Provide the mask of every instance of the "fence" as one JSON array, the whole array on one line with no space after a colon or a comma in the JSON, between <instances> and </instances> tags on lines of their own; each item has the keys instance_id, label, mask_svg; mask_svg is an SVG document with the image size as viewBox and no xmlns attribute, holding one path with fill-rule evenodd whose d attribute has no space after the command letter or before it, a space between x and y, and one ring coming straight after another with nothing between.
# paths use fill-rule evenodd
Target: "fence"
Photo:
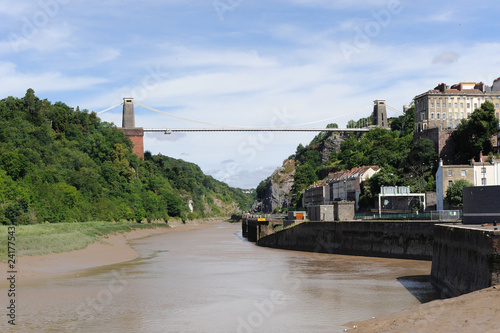
<instances>
[{"instance_id":1,"label":"fence","mask_svg":"<svg viewBox=\"0 0 500 333\"><path fill-rule=\"evenodd\" d=\"M427 212L427 213L385 213L380 214L378 213L373 213L355 214L354 219L371 220L431 220L431 213Z\"/></svg>"},{"instance_id":2,"label":"fence","mask_svg":"<svg viewBox=\"0 0 500 333\"><path fill-rule=\"evenodd\" d=\"M432 211L431 214L431 220L436 221L457 221L461 219L462 217L462 211L458 210L444 210L440 211Z\"/></svg>"}]
</instances>

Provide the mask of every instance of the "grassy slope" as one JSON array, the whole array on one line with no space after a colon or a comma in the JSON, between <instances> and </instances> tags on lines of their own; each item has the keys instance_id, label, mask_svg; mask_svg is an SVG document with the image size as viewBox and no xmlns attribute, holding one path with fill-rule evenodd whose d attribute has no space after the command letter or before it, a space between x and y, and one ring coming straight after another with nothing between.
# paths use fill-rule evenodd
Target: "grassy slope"
<instances>
[{"instance_id":1,"label":"grassy slope","mask_svg":"<svg viewBox=\"0 0 500 333\"><path fill-rule=\"evenodd\" d=\"M169 228L168 224L142 224L126 222L121 223L101 222L87 222L85 223L65 223L49 224L27 225L16 226L15 239L15 250L17 256L30 255L39 255L63 252L82 249L93 243L105 235L128 232L137 229L147 229L160 227L165 228ZM8 226L0 226L0 261L7 261L7 246Z\"/></svg>"}]
</instances>

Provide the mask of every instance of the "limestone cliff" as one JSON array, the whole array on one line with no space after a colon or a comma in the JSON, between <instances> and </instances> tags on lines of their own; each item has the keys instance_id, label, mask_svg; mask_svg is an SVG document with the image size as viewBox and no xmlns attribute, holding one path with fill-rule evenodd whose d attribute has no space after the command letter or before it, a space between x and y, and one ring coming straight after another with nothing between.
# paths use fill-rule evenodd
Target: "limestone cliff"
<instances>
[{"instance_id":1,"label":"limestone cliff","mask_svg":"<svg viewBox=\"0 0 500 333\"><path fill-rule=\"evenodd\" d=\"M345 136L338 133L332 133L331 135L327 137L324 141L318 148L320 153L321 161L322 164L326 162L329 158L332 152L336 151L340 151L341 144L346 138Z\"/></svg>"},{"instance_id":2,"label":"limestone cliff","mask_svg":"<svg viewBox=\"0 0 500 333\"><path fill-rule=\"evenodd\" d=\"M266 185L265 195L262 201L262 212L269 213L276 211L274 210L281 207L291 207L291 190L294 182L295 166L295 161L292 159L288 159L284 161L282 166L277 168L270 177Z\"/></svg>"}]
</instances>

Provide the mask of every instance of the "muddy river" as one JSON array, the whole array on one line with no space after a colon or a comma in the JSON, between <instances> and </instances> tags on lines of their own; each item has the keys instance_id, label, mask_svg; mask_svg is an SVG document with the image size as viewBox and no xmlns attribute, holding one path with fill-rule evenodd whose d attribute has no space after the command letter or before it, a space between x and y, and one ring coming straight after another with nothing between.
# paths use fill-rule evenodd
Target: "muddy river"
<instances>
[{"instance_id":1,"label":"muddy river","mask_svg":"<svg viewBox=\"0 0 500 333\"><path fill-rule=\"evenodd\" d=\"M344 332L343 324L353 320L369 319L416 305L432 298L432 288L426 280L430 272L431 263L426 261L404 260L334 255L277 250L259 247L241 237L240 225L221 223L209 229L163 234L132 241L132 245L140 256L132 261L78 272L76 276L19 283L17 325L12 331L19 332L280 332ZM10 331L5 314L0 326L1 332ZM6 294L7 290L3 288L0 293Z\"/></svg>"}]
</instances>

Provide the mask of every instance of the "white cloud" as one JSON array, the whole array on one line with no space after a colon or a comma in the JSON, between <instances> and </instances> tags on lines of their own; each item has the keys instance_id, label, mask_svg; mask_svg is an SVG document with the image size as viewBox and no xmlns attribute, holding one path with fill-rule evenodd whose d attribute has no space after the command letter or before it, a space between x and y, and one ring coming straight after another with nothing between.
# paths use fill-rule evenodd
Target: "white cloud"
<instances>
[{"instance_id":1,"label":"white cloud","mask_svg":"<svg viewBox=\"0 0 500 333\"><path fill-rule=\"evenodd\" d=\"M0 83L0 90L4 96L10 95L23 96L27 88L32 88L37 92L43 93L55 91L66 91L87 89L107 81L103 78L87 76L78 76L70 77L58 72L46 72L34 73L36 72L25 73L18 71L15 64L4 62L0 64L0 75L3 79Z\"/></svg>"},{"instance_id":2,"label":"white cloud","mask_svg":"<svg viewBox=\"0 0 500 333\"><path fill-rule=\"evenodd\" d=\"M426 18L426 21L437 22L441 22L441 23L445 22L449 22L455 20L456 20L456 14L452 11L443 11L441 12L432 14Z\"/></svg>"}]
</instances>

